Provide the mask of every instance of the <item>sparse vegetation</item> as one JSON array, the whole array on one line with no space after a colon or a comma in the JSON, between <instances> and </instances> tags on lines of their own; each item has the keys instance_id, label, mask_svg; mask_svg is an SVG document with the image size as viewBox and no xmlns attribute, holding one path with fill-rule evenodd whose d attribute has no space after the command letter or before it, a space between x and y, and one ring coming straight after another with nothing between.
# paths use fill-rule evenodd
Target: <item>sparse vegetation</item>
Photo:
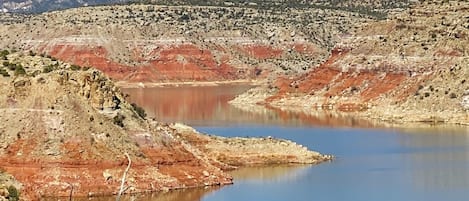
<instances>
[{"instance_id":1,"label":"sparse vegetation","mask_svg":"<svg viewBox=\"0 0 469 201\"><path fill-rule=\"evenodd\" d=\"M70 67L71 70L76 71L81 69L82 68L78 65L72 64Z\"/></svg>"},{"instance_id":2,"label":"sparse vegetation","mask_svg":"<svg viewBox=\"0 0 469 201\"><path fill-rule=\"evenodd\" d=\"M20 65L16 65L15 69L14 70L15 74L14 72L15 76L27 75L26 74L26 72L24 68Z\"/></svg>"},{"instance_id":3,"label":"sparse vegetation","mask_svg":"<svg viewBox=\"0 0 469 201\"><path fill-rule=\"evenodd\" d=\"M123 121L125 120L125 116L121 115L123 114L118 113L117 115L113 117L113 122L116 126L117 125L121 127L124 127L124 125Z\"/></svg>"},{"instance_id":4,"label":"sparse vegetation","mask_svg":"<svg viewBox=\"0 0 469 201\"><path fill-rule=\"evenodd\" d=\"M138 115L140 117L144 119L145 119L147 115L144 109L136 104L134 103L131 104L131 105L133 109Z\"/></svg>"},{"instance_id":5,"label":"sparse vegetation","mask_svg":"<svg viewBox=\"0 0 469 201\"><path fill-rule=\"evenodd\" d=\"M8 59L7 56L8 55L11 53L7 50L2 50L0 53L0 58L3 60L7 60Z\"/></svg>"},{"instance_id":6,"label":"sparse vegetation","mask_svg":"<svg viewBox=\"0 0 469 201\"><path fill-rule=\"evenodd\" d=\"M44 66L43 69L43 73L48 73L53 71L54 69L54 65L46 65L48 66Z\"/></svg>"},{"instance_id":7,"label":"sparse vegetation","mask_svg":"<svg viewBox=\"0 0 469 201\"><path fill-rule=\"evenodd\" d=\"M36 56L36 53L31 50L28 52L29 57L30 56Z\"/></svg>"},{"instance_id":8,"label":"sparse vegetation","mask_svg":"<svg viewBox=\"0 0 469 201\"><path fill-rule=\"evenodd\" d=\"M19 192L16 188L17 187L11 186L9 186L8 189L9 197L9 201L19 201L20 197L20 193Z\"/></svg>"},{"instance_id":9,"label":"sparse vegetation","mask_svg":"<svg viewBox=\"0 0 469 201\"><path fill-rule=\"evenodd\" d=\"M0 71L0 75L2 75L4 77L10 77L9 73L5 70L7 69L1 68Z\"/></svg>"},{"instance_id":10,"label":"sparse vegetation","mask_svg":"<svg viewBox=\"0 0 469 201\"><path fill-rule=\"evenodd\" d=\"M455 93L451 93L450 96L451 99L453 99L457 98L457 95Z\"/></svg>"}]
</instances>

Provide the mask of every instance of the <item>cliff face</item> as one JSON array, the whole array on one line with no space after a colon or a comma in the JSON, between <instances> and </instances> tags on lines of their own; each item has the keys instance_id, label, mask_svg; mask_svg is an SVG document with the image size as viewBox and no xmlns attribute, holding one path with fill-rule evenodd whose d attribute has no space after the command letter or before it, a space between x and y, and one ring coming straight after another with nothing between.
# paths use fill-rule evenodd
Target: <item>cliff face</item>
<instances>
[{"instance_id":1,"label":"cliff face","mask_svg":"<svg viewBox=\"0 0 469 201\"><path fill-rule=\"evenodd\" d=\"M316 163L331 159L316 152L309 151L291 142L272 139L262 141L265 147L257 150L247 150L250 154L245 154L240 149L239 163L233 164L228 160L216 157L215 153L233 152L237 141L244 140L247 148L251 145L259 145L259 139L220 139L203 135L186 126L164 124L142 118L143 113L128 102L111 80L96 69L80 69L76 66L38 56L26 56L21 53L10 54L2 50L0 59L2 59L0 84L0 151L1 171L12 175L22 184L20 190L27 200L47 196L68 196L73 187L73 196L92 196L116 193L120 185L120 179L129 162L125 155L129 155L132 164L126 180L127 192L142 192L201 186L231 184L231 177L222 171L240 165L280 163ZM211 149L204 149L206 144L213 145Z\"/></svg>"},{"instance_id":2,"label":"cliff face","mask_svg":"<svg viewBox=\"0 0 469 201\"><path fill-rule=\"evenodd\" d=\"M291 78L280 78L264 91L270 91L269 97L256 101L278 107L299 106L306 108L316 108L335 109L343 111L365 111L362 115L393 121L427 121L432 122L447 121L457 123L467 122L466 112L468 83L466 82L468 70L467 50L468 38L468 23L464 18L469 12L469 5L465 2L442 2L432 1L417 5L405 12L390 16L389 20L369 23L361 27L356 34L342 38L332 51L330 57L323 63L302 76ZM252 99L255 95L251 94L239 97L237 101Z\"/></svg>"},{"instance_id":3,"label":"cliff face","mask_svg":"<svg viewBox=\"0 0 469 201\"><path fill-rule=\"evenodd\" d=\"M371 20L369 15L339 10L311 8L304 9L292 7L282 11L271 8L243 7L166 6L148 5L126 5L118 6L86 7L46 13L32 16L16 16L5 15L0 29L1 47L18 48L47 55L82 66L91 66L99 69L116 80L132 82L204 81L246 79L263 79L281 74L293 74L306 71L314 64L320 63L341 34L351 33L356 25Z\"/></svg>"}]
</instances>

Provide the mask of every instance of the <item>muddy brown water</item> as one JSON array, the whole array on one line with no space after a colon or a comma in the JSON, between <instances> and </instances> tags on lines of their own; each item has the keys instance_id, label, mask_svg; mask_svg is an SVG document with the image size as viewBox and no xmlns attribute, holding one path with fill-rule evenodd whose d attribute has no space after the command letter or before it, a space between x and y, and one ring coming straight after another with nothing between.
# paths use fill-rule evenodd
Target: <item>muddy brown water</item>
<instances>
[{"instance_id":1,"label":"muddy brown water","mask_svg":"<svg viewBox=\"0 0 469 201\"><path fill-rule=\"evenodd\" d=\"M250 87L246 86L213 86L211 87L185 87L138 89L124 89L130 96L132 100L145 108L150 116L169 122L175 121L184 122L195 127L201 132L226 136L270 136L291 139L312 149L337 156L335 161L316 166L248 168L233 172L235 184L223 187L191 189L146 195L127 196L125 200L141 200L164 201L168 200L237 201L259 200L274 201L343 200L359 201L394 200L430 201L435 200L469 200L469 130L465 127L434 127L398 129L383 129L363 120L344 117L335 118L327 114L320 117L313 117L305 114L270 111L259 113L240 110L226 103L232 98ZM115 200L111 197L92 200Z\"/></svg>"}]
</instances>

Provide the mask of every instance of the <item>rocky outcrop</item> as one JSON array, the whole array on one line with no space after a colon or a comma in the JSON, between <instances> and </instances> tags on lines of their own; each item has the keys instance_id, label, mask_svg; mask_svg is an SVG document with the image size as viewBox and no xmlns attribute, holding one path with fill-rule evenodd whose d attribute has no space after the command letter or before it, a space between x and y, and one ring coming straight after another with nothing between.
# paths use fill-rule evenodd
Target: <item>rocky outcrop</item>
<instances>
[{"instance_id":1,"label":"rocky outcrop","mask_svg":"<svg viewBox=\"0 0 469 201\"><path fill-rule=\"evenodd\" d=\"M233 179L222 170L235 166L269 164L275 161L282 163L317 163L332 159L314 152L309 151L291 142L278 140L264 141L264 147L255 147L260 140L254 139L242 139L246 149L255 154L248 157L240 156L237 164L232 164L230 159L218 158L215 153L232 152L240 146L230 147L230 143L220 145L215 148L203 148L218 143L221 139L208 137L186 126L162 124L152 120L146 120L138 107L127 102L125 97L109 78L96 69L80 69L76 66L38 56L28 56L21 53L10 54L2 52L5 57L1 67L3 74L0 78L0 122L0 162L0 170L12 175L22 185L18 187L25 199L36 199L47 196L69 196L70 192L75 196L89 196L108 195L118 192L120 184L120 179L129 162L126 155L131 159L131 165L125 184L127 193L157 191L202 186L231 184ZM223 139L224 142L237 142L241 139ZM204 139L197 142L189 139Z\"/></svg>"},{"instance_id":2,"label":"rocky outcrop","mask_svg":"<svg viewBox=\"0 0 469 201\"><path fill-rule=\"evenodd\" d=\"M468 71L467 50L468 39L467 22L461 19L468 14L469 4L462 2L453 2L431 1L417 5L405 12L392 15L388 20L366 24L354 35L343 37L332 51L330 57L323 63L302 76L279 78L264 90L271 94L256 103L264 104L285 109L290 107L303 108L307 110L324 109L358 112L359 115L395 122L448 122L464 124L468 122L465 106L465 92L468 87L466 80ZM234 103L246 102L257 94L251 93L240 96Z\"/></svg>"}]
</instances>

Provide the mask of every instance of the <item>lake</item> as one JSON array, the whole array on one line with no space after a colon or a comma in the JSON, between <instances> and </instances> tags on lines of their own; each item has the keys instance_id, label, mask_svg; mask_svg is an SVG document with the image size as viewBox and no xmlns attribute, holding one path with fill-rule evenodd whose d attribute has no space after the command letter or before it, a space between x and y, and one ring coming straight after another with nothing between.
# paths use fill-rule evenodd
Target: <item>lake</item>
<instances>
[{"instance_id":1,"label":"lake","mask_svg":"<svg viewBox=\"0 0 469 201\"><path fill-rule=\"evenodd\" d=\"M227 102L249 86L231 86L146 88L124 89L124 92L129 94L132 101L144 107L149 115L157 119L170 122L183 122L195 127L201 132L225 136L271 136L289 139L326 154L332 154L338 157L334 161L314 166L274 167L241 169L233 172L235 185L221 187L193 189L133 197L127 199L162 201L173 200L232 201L260 200L279 201L334 200L366 201L371 200L467 200L469 196L469 133L467 127L432 127L400 129L381 128L365 120L355 119L327 114L312 116L304 114L267 110L260 112L249 112L231 106Z\"/></svg>"}]
</instances>

